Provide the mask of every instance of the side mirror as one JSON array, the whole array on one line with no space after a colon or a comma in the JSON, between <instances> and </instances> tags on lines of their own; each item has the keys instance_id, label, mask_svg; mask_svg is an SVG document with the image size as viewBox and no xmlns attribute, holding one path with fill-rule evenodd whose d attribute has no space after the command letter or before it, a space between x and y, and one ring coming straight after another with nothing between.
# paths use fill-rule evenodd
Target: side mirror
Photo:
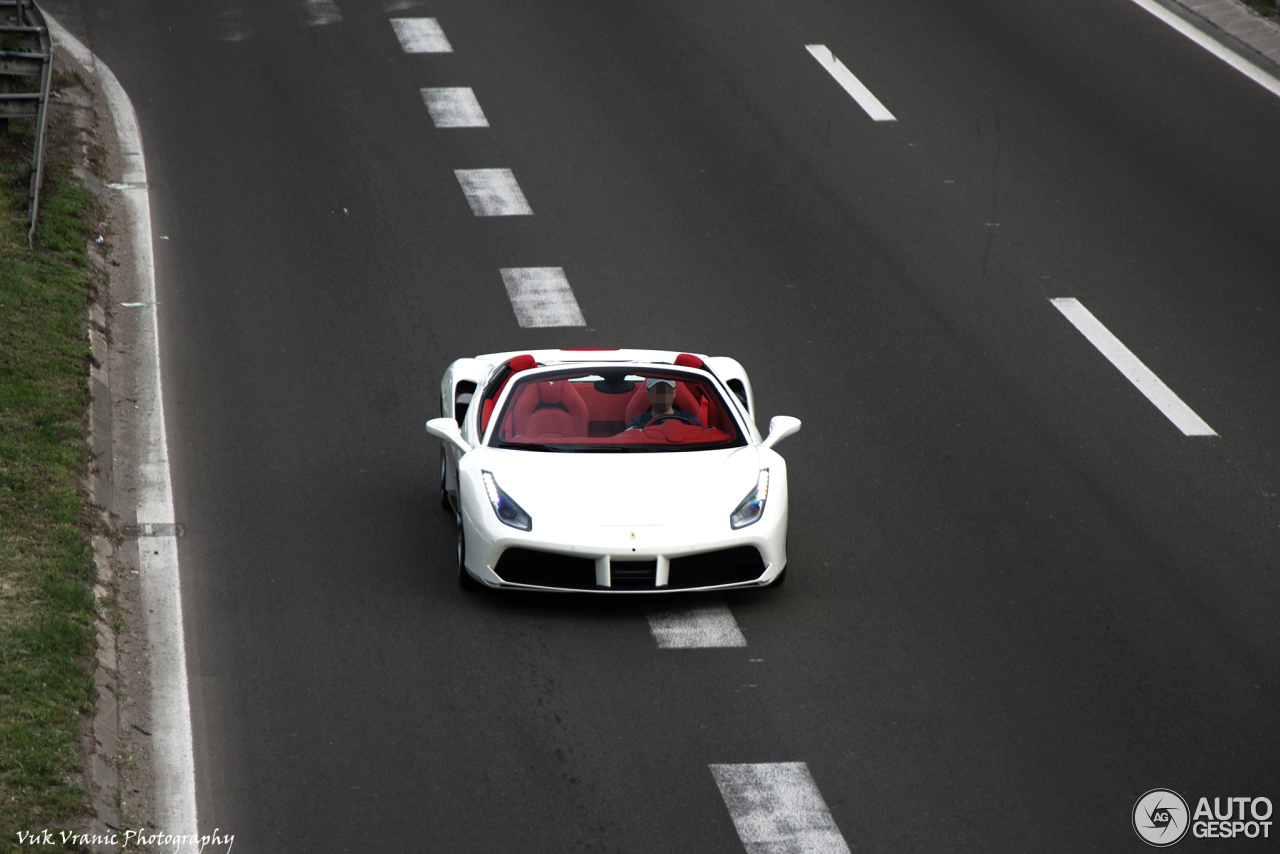
<instances>
[{"instance_id":1,"label":"side mirror","mask_svg":"<svg viewBox=\"0 0 1280 854\"><path fill-rule=\"evenodd\" d=\"M799 431L802 423L800 419L788 416L776 416L771 418L768 435L761 445L762 448L771 448L783 439Z\"/></svg>"},{"instance_id":2,"label":"side mirror","mask_svg":"<svg viewBox=\"0 0 1280 854\"><path fill-rule=\"evenodd\" d=\"M425 425L427 432L451 444L464 454L472 450L472 446L462 437L459 426L453 418L443 417L427 421Z\"/></svg>"}]
</instances>

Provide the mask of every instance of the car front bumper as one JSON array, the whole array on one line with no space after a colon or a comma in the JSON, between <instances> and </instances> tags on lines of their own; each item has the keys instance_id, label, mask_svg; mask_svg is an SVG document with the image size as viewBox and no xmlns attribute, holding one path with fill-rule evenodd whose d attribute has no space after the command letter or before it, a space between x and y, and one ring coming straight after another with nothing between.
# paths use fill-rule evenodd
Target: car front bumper
<instances>
[{"instance_id":1,"label":"car front bumper","mask_svg":"<svg viewBox=\"0 0 1280 854\"><path fill-rule=\"evenodd\" d=\"M626 526L620 525L543 526L548 530L519 531L500 523L488 502L475 500L473 492L461 505L466 539L466 571L488 587L553 591L633 594L762 587L774 582L786 566L787 505L785 487L772 494L764 515L756 524L737 530L730 529L727 512L719 530L708 531L708 524Z\"/></svg>"}]
</instances>

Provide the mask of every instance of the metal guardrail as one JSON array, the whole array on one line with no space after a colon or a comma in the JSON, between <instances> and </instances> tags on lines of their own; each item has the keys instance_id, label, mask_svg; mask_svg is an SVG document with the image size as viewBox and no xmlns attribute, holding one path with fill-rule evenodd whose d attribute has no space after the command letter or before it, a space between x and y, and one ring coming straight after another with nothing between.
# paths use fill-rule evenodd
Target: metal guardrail
<instances>
[{"instance_id":1,"label":"metal guardrail","mask_svg":"<svg viewBox=\"0 0 1280 854\"><path fill-rule=\"evenodd\" d=\"M32 0L0 0L0 124L7 133L8 118L35 118L36 129L28 195L30 228L28 235L29 246L33 246L34 233L39 211L39 195L43 181L46 132L53 62L52 43L44 17ZM11 92L14 77L40 77L40 92Z\"/></svg>"}]
</instances>

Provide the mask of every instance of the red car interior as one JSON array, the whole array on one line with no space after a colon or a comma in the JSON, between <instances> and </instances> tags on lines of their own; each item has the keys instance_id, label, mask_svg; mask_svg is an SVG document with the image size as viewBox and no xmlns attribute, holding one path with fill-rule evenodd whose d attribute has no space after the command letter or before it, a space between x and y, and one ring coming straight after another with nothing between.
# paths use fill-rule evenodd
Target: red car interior
<instances>
[{"instance_id":1,"label":"red car interior","mask_svg":"<svg viewBox=\"0 0 1280 854\"><path fill-rule=\"evenodd\" d=\"M683 382L677 382L673 408L679 410L693 414L705 425L704 415L699 404ZM638 384L636 391L631 397L626 409L625 420L628 424L636 417L651 408L646 388L643 384Z\"/></svg>"},{"instance_id":2,"label":"red car interior","mask_svg":"<svg viewBox=\"0 0 1280 854\"><path fill-rule=\"evenodd\" d=\"M565 380L525 383L519 390L510 419L511 428L514 435L573 438L586 436L588 432L589 414L587 406L573 384Z\"/></svg>"},{"instance_id":3,"label":"red car interior","mask_svg":"<svg viewBox=\"0 0 1280 854\"><path fill-rule=\"evenodd\" d=\"M509 380L516 373L538 367L533 355L524 354L508 360L505 365L505 373L499 375L501 380L495 384L491 384L483 401L481 416L481 432L486 429L496 401Z\"/></svg>"},{"instance_id":4,"label":"red car interior","mask_svg":"<svg viewBox=\"0 0 1280 854\"><path fill-rule=\"evenodd\" d=\"M674 408L695 415L701 426L672 419L649 425L643 430L626 430L630 421L651 407L644 382L628 381L620 386L589 379L567 378L562 376L543 380L529 380L514 389L511 402L506 405L495 435L495 442L554 444L570 439L573 445L618 445L719 444L739 436L739 431L730 413L708 381L694 378L677 381ZM486 412L491 412L493 403L500 392L495 391L493 398L485 401Z\"/></svg>"}]
</instances>

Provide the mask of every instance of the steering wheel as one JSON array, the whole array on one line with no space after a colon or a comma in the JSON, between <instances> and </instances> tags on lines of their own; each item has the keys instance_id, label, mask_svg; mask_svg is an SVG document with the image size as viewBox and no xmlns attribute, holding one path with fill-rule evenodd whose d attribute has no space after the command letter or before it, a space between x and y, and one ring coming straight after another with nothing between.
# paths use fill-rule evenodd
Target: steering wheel
<instances>
[{"instance_id":1,"label":"steering wheel","mask_svg":"<svg viewBox=\"0 0 1280 854\"><path fill-rule=\"evenodd\" d=\"M657 424L665 421L674 419L692 426L696 425L696 420L691 416L686 414L673 412L668 414L657 416L651 419L646 426Z\"/></svg>"}]
</instances>

